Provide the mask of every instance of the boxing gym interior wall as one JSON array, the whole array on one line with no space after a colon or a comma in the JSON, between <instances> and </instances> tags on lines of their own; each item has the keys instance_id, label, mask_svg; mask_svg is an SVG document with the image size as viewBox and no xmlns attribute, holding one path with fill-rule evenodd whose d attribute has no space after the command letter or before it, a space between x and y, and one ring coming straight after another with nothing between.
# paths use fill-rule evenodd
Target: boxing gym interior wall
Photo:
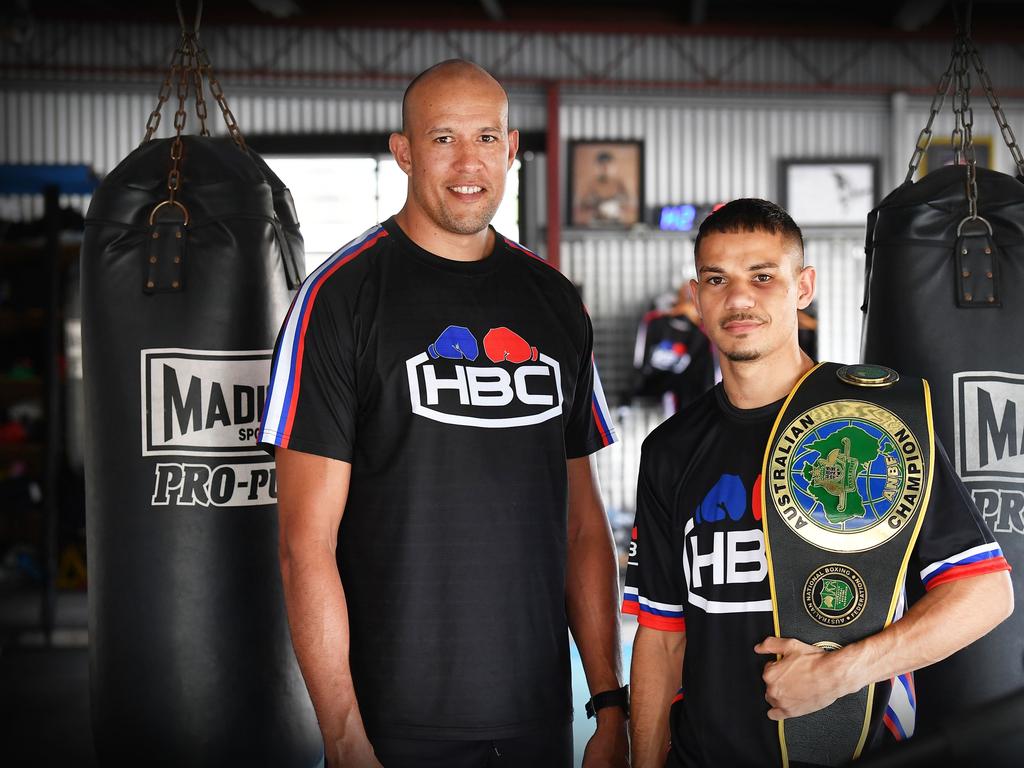
<instances>
[{"instance_id":1,"label":"boxing gym interior wall","mask_svg":"<svg viewBox=\"0 0 1024 768\"><path fill-rule=\"evenodd\" d=\"M682 203L711 204L741 196L779 199L779 161L794 158L870 158L878 162L880 192L901 180L949 50L947 39L819 39L808 37L737 37L466 31L249 27L206 27L202 37L230 94L231 108L246 133L254 135L381 135L399 128L401 92L410 75L453 55L471 57L492 70L511 90L510 124L532 133L547 131L551 89L555 85L562 178L568 173L567 144L574 140L641 140L644 144L643 188L646 208ZM25 49L7 44L0 51L5 83L0 99L5 121L0 162L84 163L102 176L137 145L162 77L173 25L76 25L53 23L40 26ZM633 379L632 357L637 326L653 298L692 276L692 241L687 233L661 231L651 224L626 231L561 228L559 266L582 289L595 326L595 350L606 391L614 405L626 404ZM863 276L863 229L860 225L805 229L808 262L821 267L818 307L818 351L821 359L854 360L859 354ZM599 458L608 507L631 516L641 438L664 416L659 408L618 408L623 445ZM1024 124L1019 81L1020 49L1006 42L986 45L986 62L1011 125ZM544 153L529 153L524 243L545 256L548 205ZM39 216L42 203L38 196L0 199L7 216ZM1000 137L989 109L975 109L977 136ZM991 142L991 168L1007 171L1012 159L1000 140ZM172 121L164 119L157 136L170 136ZM214 135L226 132L221 121L210 121ZM83 211L88 197L67 200ZM942 137L950 127L940 123L935 132Z\"/></svg>"},{"instance_id":2,"label":"boxing gym interior wall","mask_svg":"<svg viewBox=\"0 0 1024 768\"><path fill-rule=\"evenodd\" d=\"M580 287L594 323L596 356L622 442L597 456L605 503L620 532L631 526L640 446L644 437L665 417L660 406L631 401L634 344L638 325L654 299L692 277L692 231L660 231L654 212L664 206L692 205L701 210L737 197L760 197L783 202L783 163L794 160L863 161L874 167L873 203L902 181L920 129L928 122L932 94L949 58L949 36L894 34L863 36L703 32L699 34L576 30L569 24L542 30L413 27L325 27L278 24L248 25L207 23L201 36L242 132L251 137L290 136L371 137L385 154L387 133L400 129L402 91L412 76L438 61L458 56L479 62L507 86L511 100L510 125L541 140L522 156L520 240L544 257L556 257L559 268ZM0 164L84 164L100 179L140 144L179 31L171 18L168 23L83 23L37 19L30 34L0 36ZM864 221L840 224L804 226L807 262L820 268L817 299L817 343L820 360L859 360L864 286ZM572 227L566 222L573 141L642 141L642 224L627 228ZM1024 132L1023 50L1018 39L982 41L985 62L1010 124ZM975 96L975 136L988 138L987 167L1010 174L1014 164L981 92ZM0 194L0 218L13 222L35 221L44 214L41 195ZM84 215L91 196L62 193L59 203ZM953 120L947 110L935 121L935 135L948 141ZM173 136L172 104L168 102L156 138ZM228 135L211 101L209 126L214 135Z\"/></svg>"}]
</instances>

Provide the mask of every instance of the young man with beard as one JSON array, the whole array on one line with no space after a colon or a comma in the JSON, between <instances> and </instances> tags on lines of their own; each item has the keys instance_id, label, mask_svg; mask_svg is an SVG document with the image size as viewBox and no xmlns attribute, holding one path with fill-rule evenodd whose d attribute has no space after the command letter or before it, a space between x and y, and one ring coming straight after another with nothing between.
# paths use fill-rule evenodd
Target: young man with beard
<instances>
[{"instance_id":1,"label":"young man with beard","mask_svg":"<svg viewBox=\"0 0 1024 768\"><path fill-rule=\"evenodd\" d=\"M507 94L488 73L468 62L453 59L429 69L411 83L403 101L403 130L390 136L390 150L409 178L407 202L399 213L340 250L304 281L278 339L260 441L276 448L283 584L293 644L323 732L328 765L349 768L570 766L572 755L568 626L580 649L591 692L624 706L603 706L584 761L587 766L622 766L626 762L625 700L620 681L615 552L590 455L615 440L592 358L592 329L576 290L555 269L489 227L517 150L518 133L507 129Z\"/></svg>"},{"instance_id":2,"label":"young man with beard","mask_svg":"<svg viewBox=\"0 0 1024 768\"><path fill-rule=\"evenodd\" d=\"M804 265L801 231L784 210L764 200L735 200L709 216L701 226L694 246L698 277L690 287L709 336L720 352L722 382L688 409L659 426L643 444L636 515L623 611L637 615L640 623L632 653L632 766L768 766L782 764L778 720L812 713L874 682L879 700L869 724L868 748L886 738L906 738L913 730L913 684L906 674L945 657L986 633L1012 612L1013 596L1005 559L941 449L936 452L930 501L910 561L911 578L918 572L929 593L886 629L832 652L789 638L776 637L761 518L760 478L766 445L785 398L814 363L799 349L797 312L813 300L815 269Z\"/></svg>"}]
</instances>

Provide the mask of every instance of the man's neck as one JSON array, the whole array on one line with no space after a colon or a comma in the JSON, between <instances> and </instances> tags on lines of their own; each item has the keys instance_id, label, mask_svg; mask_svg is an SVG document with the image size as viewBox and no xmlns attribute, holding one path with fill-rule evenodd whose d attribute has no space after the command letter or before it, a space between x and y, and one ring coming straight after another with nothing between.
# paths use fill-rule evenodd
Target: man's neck
<instances>
[{"instance_id":1,"label":"man's neck","mask_svg":"<svg viewBox=\"0 0 1024 768\"><path fill-rule=\"evenodd\" d=\"M395 216L395 221L409 239L422 248L438 256L455 261L471 262L485 259L494 250L495 232L489 226L479 232L469 235L450 232L439 227L428 218L411 211L406 206Z\"/></svg>"},{"instance_id":2,"label":"man's neck","mask_svg":"<svg viewBox=\"0 0 1024 768\"><path fill-rule=\"evenodd\" d=\"M795 344L768 357L753 361L733 362L723 356L721 363L723 386L730 402L737 408L746 409L758 408L777 401L788 395L802 375L814 365L813 361Z\"/></svg>"}]
</instances>

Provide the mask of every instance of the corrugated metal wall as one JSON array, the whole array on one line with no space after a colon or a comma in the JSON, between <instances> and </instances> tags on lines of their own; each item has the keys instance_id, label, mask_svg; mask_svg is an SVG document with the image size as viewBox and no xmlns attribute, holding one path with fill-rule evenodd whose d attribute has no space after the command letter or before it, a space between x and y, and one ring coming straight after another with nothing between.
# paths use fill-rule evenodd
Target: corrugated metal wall
<instances>
[{"instance_id":1,"label":"corrugated metal wall","mask_svg":"<svg viewBox=\"0 0 1024 768\"><path fill-rule=\"evenodd\" d=\"M585 34L552 32L413 29L333 29L280 25L221 27L206 25L201 36L219 70L232 76L234 82L267 85L284 81L291 86L334 87L341 83L374 84L402 81L432 63L455 56L473 59L506 80L620 81L651 88L669 82L693 86L715 85L722 91L738 88L855 92L870 89L912 90L932 87L949 59L950 42L881 35L873 39L843 39L812 37L692 36L661 34ZM149 80L153 69L164 68L178 33L175 25L38 23L23 46L7 35L0 43L0 67L6 77L124 81ZM985 43L983 53L997 85L1018 88L1021 56L1013 43Z\"/></svg>"},{"instance_id":2,"label":"corrugated metal wall","mask_svg":"<svg viewBox=\"0 0 1024 768\"><path fill-rule=\"evenodd\" d=\"M676 37L392 30L335 30L263 27L204 29L203 36L240 126L247 134L388 132L399 126L401 90L412 74L452 55L476 59L511 85L513 126L543 131L547 119L542 82L562 79L561 139L642 139L645 143L645 203L712 202L743 196L778 197L777 162L785 157L876 156L881 160L883 193L901 180L919 130L927 119L928 93L948 61L948 42ZM140 141L177 31L172 26L71 26L41 25L27 47L0 40L0 163L86 163L103 175ZM582 286L595 325L597 354L608 394L614 401L629 389L635 328L652 298L691 277L693 244L687 236L645 231L616 234L564 231L561 253L563 271ZM807 261L819 268L819 357L853 361L858 355L863 274L863 233L855 230L807 231ZM609 509L631 511L641 440L662 417L658 410L621 407L612 415L624 440L598 458ZM997 90L1017 96L1005 105L1011 124L1024 137L1024 105L1019 96L1020 53L1008 44L992 44L983 49ZM1007 172L1012 165L981 95L975 97L976 136L993 136L993 166ZM38 198L0 198L0 216L20 218L42 212ZM544 222L543 185L532 179L534 220ZM936 135L947 134L953 122L948 111L936 124ZM169 135L173 108L168 108L159 135ZM211 126L224 132L211 101ZM84 209L87 198L65 200ZM888 96L901 89L915 96Z\"/></svg>"}]
</instances>

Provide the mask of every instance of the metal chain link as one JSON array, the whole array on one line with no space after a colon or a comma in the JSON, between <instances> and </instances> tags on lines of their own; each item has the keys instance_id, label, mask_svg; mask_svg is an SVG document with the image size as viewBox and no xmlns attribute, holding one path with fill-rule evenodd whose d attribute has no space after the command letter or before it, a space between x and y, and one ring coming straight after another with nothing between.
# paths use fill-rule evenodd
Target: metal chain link
<instances>
[{"instance_id":1,"label":"metal chain link","mask_svg":"<svg viewBox=\"0 0 1024 768\"><path fill-rule=\"evenodd\" d=\"M946 96L952 84L954 67L957 60L958 43L954 43L949 63L940 80L936 91L933 96L930 108L929 117L925 126L919 134L904 183L910 183L917 171L921 161L931 142L933 134L932 127L935 119L941 110Z\"/></svg>"},{"instance_id":2,"label":"metal chain link","mask_svg":"<svg viewBox=\"0 0 1024 768\"><path fill-rule=\"evenodd\" d=\"M195 109L200 125L200 136L211 136L208 124L208 108L204 91L204 77L208 83L211 93L221 110L231 138L244 152L247 148L237 122L228 105L221 86L213 73L207 53L198 43L200 18L202 13L202 0L199 0L195 20L190 30L186 24L180 0L175 0L181 26L181 36L171 60L171 67L163 82L158 97L158 102L147 121L144 143L150 140L159 126L162 106L171 98L172 87L176 87L178 105L174 117L175 135L170 148L171 165L167 179L168 199L158 203L150 213L150 225L154 222L157 211L166 206L176 206L184 215L184 224L188 226L189 214L187 208L177 199L182 183L183 135L188 118L186 106L190 89L194 89Z\"/></svg>"},{"instance_id":3,"label":"metal chain link","mask_svg":"<svg viewBox=\"0 0 1024 768\"><path fill-rule=\"evenodd\" d=\"M955 80L953 89L952 104L954 115L954 125L951 137L951 145L953 152L953 164L958 166L963 164L964 138L963 126L964 122L964 93L963 88L966 69L966 61L962 44L962 39L959 35L956 40L955 69Z\"/></svg>"},{"instance_id":4,"label":"metal chain link","mask_svg":"<svg viewBox=\"0 0 1024 768\"><path fill-rule=\"evenodd\" d=\"M232 139L244 152L247 148L245 141L235 118L228 105L221 86L214 74L207 54L204 48L197 45L197 52L199 60L199 68L201 73L208 81L211 93L221 110L228 132Z\"/></svg>"},{"instance_id":5,"label":"metal chain link","mask_svg":"<svg viewBox=\"0 0 1024 768\"><path fill-rule=\"evenodd\" d=\"M962 33L957 35L957 52L955 68L956 79L953 98L954 126L951 138L955 166L965 166L965 186L969 209L969 218L973 220L978 218L977 207L976 156L973 139L973 109L970 103L971 79L968 64L968 48L967 37Z\"/></svg>"},{"instance_id":6,"label":"metal chain link","mask_svg":"<svg viewBox=\"0 0 1024 768\"><path fill-rule=\"evenodd\" d=\"M978 219L978 194L976 174L977 166L976 155L973 138L973 109L970 103L971 79L968 64L968 40L965 36L961 44L961 64L958 84L961 91L961 111L960 115L963 134L963 156L967 167L966 186L969 208L969 218Z\"/></svg>"},{"instance_id":7,"label":"metal chain link","mask_svg":"<svg viewBox=\"0 0 1024 768\"><path fill-rule=\"evenodd\" d=\"M181 43L182 59L177 86L178 108L174 117L174 126L176 133L171 146L171 153L172 165L168 175L167 186L169 193L168 202L174 204L181 181L180 165L183 152L183 145L181 137L187 121L186 105L191 78L190 74L194 66L194 51L190 48L187 36L183 34Z\"/></svg>"},{"instance_id":8,"label":"metal chain link","mask_svg":"<svg viewBox=\"0 0 1024 768\"><path fill-rule=\"evenodd\" d=\"M1000 103L994 91L991 80L981 58L980 53L972 41L968 39L969 52L973 65L1001 132L1002 137L1010 152L1020 176L1024 178L1024 157L1004 113Z\"/></svg>"},{"instance_id":9,"label":"metal chain link","mask_svg":"<svg viewBox=\"0 0 1024 768\"><path fill-rule=\"evenodd\" d=\"M211 135L207 125L208 112L204 92L203 74L201 68L197 66L191 70L193 81L193 85L195 92L195 104L196 112L200 125L200 135L209 137Z\"/></svg>"},{"instance_id":10,"label":"metal chain link","mask_svg":"<svg viewBox=\"0 0 1024 768\"><path fill-rule=\"evenodd\" d=\"M145 135L141 143L143 144L152 139L160 124L162 107L169 99L172 87L171 82L177 78L177 74L180 63L181 49L179 45L173 52L169 68L159 91L157 103L147 119Z\"/></svg>"}]
</instances>

